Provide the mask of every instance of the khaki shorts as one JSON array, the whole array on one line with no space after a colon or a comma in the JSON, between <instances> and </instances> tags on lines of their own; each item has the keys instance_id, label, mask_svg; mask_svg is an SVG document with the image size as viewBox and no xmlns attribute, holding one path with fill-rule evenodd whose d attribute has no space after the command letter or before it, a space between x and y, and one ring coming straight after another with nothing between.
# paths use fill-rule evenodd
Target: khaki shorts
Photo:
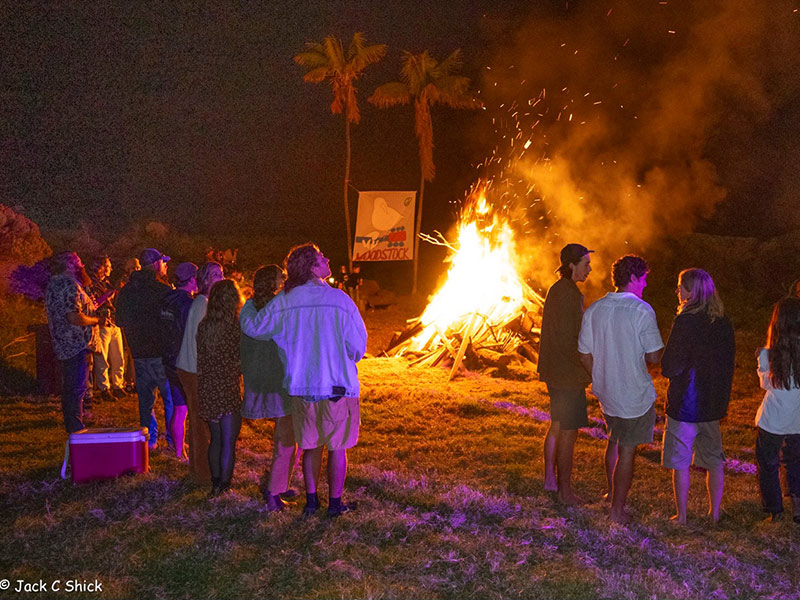
<instances>
[{"instance_id":1,"label":"khaki shorts","mask_svg":"<svg viewBox=\"0 0 800 600\"><path fill-rule=\"evenodd\" d=\"M716 470L723 464L726 458L723 451L719 421L702 422L698 423L682 422L667 416L667 422L664 434L662 454L662 465L667 468L680 470L688 469L691 464L709 470Z\"/></svg>"},{"instance_id":2,"label":"khaki shorts","mask_svg":"<svg viewBox=\"0 0 800 600\"><path fill-rule=\"evenodd\" d=\"M604 418L606 422L609 440L623 446L637 446L643 444L653 443L653 433L655 422L655 404L644 415L634 418L626 418L611 416L604 414Z\"/></svg>"},{"instance_id":3,"label":"khaki shorts","mask_svg":"<svg viewBox=\"0 0 800 600\"><path fill-rule=\"evenodd\" d=\"M300 397L292 397L292 417L295 437L300 449L314 449L325 445L330 450L346 449L355 446L358 440L360 424L360 406L358 398L343 397L334 403L327 399L315 402L309 402Z\"/></svg>"}]
</instances>

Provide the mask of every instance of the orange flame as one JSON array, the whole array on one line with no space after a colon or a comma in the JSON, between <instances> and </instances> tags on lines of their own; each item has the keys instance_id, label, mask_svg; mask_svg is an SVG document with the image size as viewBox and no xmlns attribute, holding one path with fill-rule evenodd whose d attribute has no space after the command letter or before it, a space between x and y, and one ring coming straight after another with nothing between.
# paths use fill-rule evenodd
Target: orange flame
<instances>
[{"instance_id":1,"label":"orange flame","mask_svg":"<svg viewBox=\"0 0 800 600\"><path fill-rule=\"evenodd\" d=\"M486 198L485 189L481 187L473 193L460 219L456 244L432 241L450 247L454 252L449 258L450 265L445 283L431 298L428 305L420 319L423 329L413 340L411 348L417 350L424 348L430 341L437 343L443 334L458 331L474 318L493 326L504 325L520 314L524 299L524 284L517 271L515 234L507 219L496 212Z\"/></svg>"}]
</instances>

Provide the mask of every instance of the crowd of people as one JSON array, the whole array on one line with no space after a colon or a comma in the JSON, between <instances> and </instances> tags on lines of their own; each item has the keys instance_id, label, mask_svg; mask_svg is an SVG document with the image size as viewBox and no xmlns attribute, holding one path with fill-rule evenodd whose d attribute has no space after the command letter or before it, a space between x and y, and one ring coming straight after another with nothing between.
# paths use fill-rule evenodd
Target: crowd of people
<instances>
[{"instance_id":1,"label":"crowd of people","mask_svg":"<svg viewBox=\"0 0 800 600\"><path fill-rule=\"evenodd\" d=\"M710 274L700 268L685 269L679 274L676 289L678 311L665 347L651 306L642 297L650 269L640 256L625 255L612 265L612 280L616 289L594 302L584 312L584 298L578 287L591 274L591 250L575 243L564 246L560 255L559 279L549 288L544 304L538 372L547 387L550 400L551 422L544 440L544 484L564 505L584 502L572 488L573 458L578 429L588 424L586 389L590 382L604 416L608 436L605 459L610 519L624 523L632 518L625 509L633 478L636 449L653 441L656 393L647 365L661 364L661 372L669 381L666 404L666 422L662 445L662 465L672 471L676 523L686 524L691 464L706 471L710 522L717 523L724 489L724 455L719 421L727 415L733 379L735 352L734 331ZM800 299L796 283L788 296L775 304L764 347L758 351L758 375L765 394L755 417L758 478L763 510L774 520L780 520L784 512L779 470L783 462L795 522L800 524Z\"/></svg>"},{"instance_id":2,"label":"crowd of people","mask_svg":"<svg viewBox=\"0 0 800 600\"><path fill-rule=\"evenodd\" d=\"M268 511L285 510L298 449L302 450L302 467L306 491L305 516L321 510L317 489L324 451L327 447L328 514L335 517L355 508L342 500L347 468L347 450L357 444L360 422L358 362L366 352L367 333L356 303L358 274L332 278L328 259L311 243L292 248L282 265L263 266L253 274L252 297L245 302L237 283L226 277L219 262L182 263L173 270L171 286L166 280L169 257L150 247L128 264L121 286L110 285L111 261L102 256L93 263L90 278L75 252L59 253L46 294L46 307L55 352L63 367L62 408L67 433L81 430L92 355L95 384L106 399L125 394L124 346L132 358L140 426L148 430L151 450L159 443L154 407L157 389L164 406L167 443L198 483L209 485L213 497L230 489L242 418L274 420L273 451L265 499ZM612 521L629 522L626 506L638 446L653 443L656 391L647 366L658 364L669 382L661 464L672 471L676 523L686 524L691 465L706 471L710 521L718 522L724 487L724 455L720 421L726 416L732 387L735 352L734 331L710 274L698 268L681 271L676 286L678 310L665 346L652 307L642 298L650 268L643 258L631 254L619 258L610 269L615 289L584 309L584 298L578 287L591 274L591 250L580 244L567 244L560 253L559 279L549 288L544 305L538 371L549 395L551 419L544 441L544 487L568 506L584 502L572 487L573 455L579 429L588 425L586 386L599 400L608 435L604 461ZM763 348L758 351L758 374L765 393L756 416L756 457L763 510L776 520L783 516L783 499L779 471L783 462L795 522L800 523L800 287L795 285L790 295L776 303Z\"/></svg>"},{"instance_id":3,"label":"crowd of people","mask_svg":"<svg viewBox=\"0 0 800 600\"><path fill-rule=\"evenodd\" d=\"M333 518L356 508L342 499L347 468L347 450L357 443L360 425L360 388L356 364L366 352L367 332L357 306L348 294L326 283L331 274L328 260L313 243L292 248L282 266L270 265L255 271L252 297L245 302L238 285L226 277L219 262L181 263L172 272L172 286L166 282L170 257L153 248L144 249L119 288L108 283L111 265L106 256L97 260L97 282L90 281L80 257L71 251L57 255L45 299L54 352L63 365L62 410L67 433L83 430L90 366L94 356L96 385L112 399L123 394L123 336L132 358L140 427L147 428L150 450L157 449L158 427L154 409L156 390L164 405L167 443L199 484L210 484L211 496L223 495L231 486L241 419L274 419L273 456L265 499L268 511L285 510L298 447L302 452L302 465L306 490L305 516L313 515L322 507L317 491L324 449L328 449L327 471L329 487L328 515Z\"/></svg>"}]
</instances>

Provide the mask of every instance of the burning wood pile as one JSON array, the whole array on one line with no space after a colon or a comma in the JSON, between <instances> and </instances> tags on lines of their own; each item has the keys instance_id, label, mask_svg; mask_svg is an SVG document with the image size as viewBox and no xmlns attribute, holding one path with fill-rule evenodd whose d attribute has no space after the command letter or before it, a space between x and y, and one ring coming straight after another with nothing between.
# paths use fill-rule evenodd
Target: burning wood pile
<instances>
[{"instance_id":1,"label":"burning wood pile","mask_svg":"<svg viewBox=\"0 0 800 600\"><path fill-rule=\"evenodd\" d=\"M507 219L495 213L485 198L485 190L478 190L471 195L458 226L458 241L452 245L439 233L436 237L424 236L427 241L448 247L452 252L448 259L450 265L445 283L431 298L427 307L420 317L411 320L405 330L396 334L385 352L390 356L405 356L411 359L410 364L426 366L450 365L450 380L463 363L468 369L477 370L493 367L505 368L515 360L536 363L543 299L519 276L514 232Z\"/></svg>"}]
</instances>

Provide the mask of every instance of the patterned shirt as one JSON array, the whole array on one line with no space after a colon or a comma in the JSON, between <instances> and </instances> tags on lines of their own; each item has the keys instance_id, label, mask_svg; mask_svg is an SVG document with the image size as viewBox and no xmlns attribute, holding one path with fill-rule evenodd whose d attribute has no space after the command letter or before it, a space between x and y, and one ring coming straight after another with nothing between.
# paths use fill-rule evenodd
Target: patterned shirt
<instances>
[{"instance_id":1,"label":"patterned shirt","mask_svg":"<svg viewBox=\"0 0 800 600\"><path fill-rule=\"evenodd\" d=\"M94 275L90 275L91 285L87 291L92 299L96 302L103 296L114 289L108 278L100 279ZM106 326L115 326L114 320L115 310L111 298L109 298L101 305L97 307L96 316L101 317L107 317Z\"/></svg>"},{"instance_id":2,"label":"patterned shirt","mask_svg":"<svg viewBox=\"0 0 800 600\"><path fill-rule=\"evenodd\" d=\"M78 312L91 316L94 311L94 304L82 287L69 274L62 274L51 278L46 290L45 298L47 317L53 344L54 353L59 360L66 360L73 357L84 349L97 347L97 328L93 326L78 326L70 324L66 316L70 313Z\"/></svg>"}]
</instances>

